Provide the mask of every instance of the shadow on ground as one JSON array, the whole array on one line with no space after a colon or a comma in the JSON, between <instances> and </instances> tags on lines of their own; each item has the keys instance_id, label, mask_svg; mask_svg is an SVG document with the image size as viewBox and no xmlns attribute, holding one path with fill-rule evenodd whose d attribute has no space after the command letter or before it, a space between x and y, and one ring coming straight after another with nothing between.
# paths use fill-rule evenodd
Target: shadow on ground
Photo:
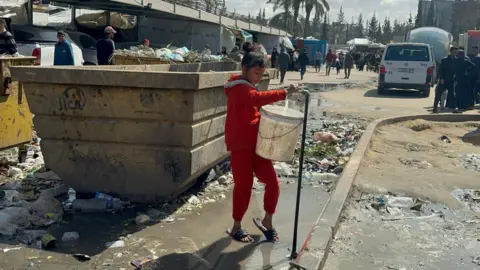
<instances>
[{"instance_id":1,"label":"shadow on ground","mask_svg":"<svg viewBox=\"0 0 480 270\"><path fill-rule=\"evenodd\" d=\"M373 89L368 91L364 94L364 97L386 98L396 98L411 99L415 99L422 98L420 92L415 90L387 90L384 95L380 95L377 93L377 89Z\"/></svg>"}]
</instances>

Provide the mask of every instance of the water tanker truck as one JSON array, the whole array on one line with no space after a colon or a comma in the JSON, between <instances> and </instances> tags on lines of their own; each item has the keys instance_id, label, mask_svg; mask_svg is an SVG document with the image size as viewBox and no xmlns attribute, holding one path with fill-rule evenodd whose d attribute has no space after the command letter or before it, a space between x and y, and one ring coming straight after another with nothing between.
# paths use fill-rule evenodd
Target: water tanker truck
<instances>
[{"instance_id":1,"label":"water tanker truck","mask_svg":"<svg viewBox=\"0 0 480 270\"><path fill-rule=\"evenodd\" d=\"M407 33L406 38L406 42L411 43L422 43L430 45L433 48L434 58L436 62L436 69L438 74L438 68L442 59L448 55L453 40L453 36L448 32L442 29L435 27L420 27L412 30Z\"/></svg>"}]
</instances>

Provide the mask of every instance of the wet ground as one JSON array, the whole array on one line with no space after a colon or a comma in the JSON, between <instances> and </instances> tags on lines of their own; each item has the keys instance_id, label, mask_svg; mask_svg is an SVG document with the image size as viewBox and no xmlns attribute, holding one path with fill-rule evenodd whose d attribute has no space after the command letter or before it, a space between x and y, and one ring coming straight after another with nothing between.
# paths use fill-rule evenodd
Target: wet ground
<instances>
[{"instance_id":1,"label":"wet ground","mask_svg":"<svg viewBox=\"0 0 480 270\"><path fill-rule=\"evenodd\" d=\"M375 269L382 270L411 270L415 269L436 270L448 270L452 269L465 270L480 269L480 244L477 233L480 228L480 223L477 216L467 209L450 209L444 205L427 203L423 205L421 211L406 209L390 209L390 213L372 207L383 195L357 194L348 206L328 258L325 270L352 270L356 269L369 270Z\"/></svg>"},{"instance_id":2,"label":"wet ground","mask_svg":"<svg viewBox=\"0 0 480 270\"><path fill-rule=\"evenodd\" d=\"M57 247L48 250L36 248L37 242L29 246L17 243L16 239L0 238L0 269L59 269L134 269L130 264L130 260L155 255L155 269L261 269L269 264L271 269L285 269L288 265L289 248L292 244L293 223L296 191L296 179L282 179L282 192L275 220L276 228L280 235L280 242L274 245L262 242L262 237L251 221L253 217L262 216L263 193L261 189L255 191L245 222L246 229L256 237L258 243L246 245L234 242L226 235L225 230L231 226L231 197L229 191L223 200L203 205L190 211L170 217L165 215L146 226L135 224L135 219L139 213L149 210L137 207L115 213L85 214L78 213L64 216L63 222L46 228L58 241ZM332 188L305 183L302 194L298 241L296 245L300 248L327 200ZM308 129L325 128L323 123L314 119L325 118L320 93L333 90L343 92L348 91L344 87L321 89L319 79L323 80L324 75L308 72L303 83L310 83L307 87L312 93L312 101L309 115L311 119ZM80 239L69 242L60 241L64 232L78 232ZM351 76L363 82L370 81L375 74L365 73ZM72 254L81 254L91 256L89 260L81 262L74 258ZM299 83L295 77L298 73L288 73L286 83ZM343 76L330 76L326 80L339 81L343 80ZM106 247L106 242L116 242L120 247ZM300 108L301 102L290 107Z\"/></svg>"},{"instance_id":3,"label":"wet ground","mask_svg":"<svg viewBox=\"0 0 480 270\"><path fill-rule=\"evenodd\" d=\"M20 245L9 245L5 238L0 245L0 261L0 269L43 269L47 270L74 269L134 269L130 264L130 260L150 255L158 256L156 269L212 269L204 266L209 265L215 269L260 269L265 265L272 265L274 269L281 269L289 264L286 255L290 254L289 248L292 243L293 222L296 191L296 181L282 179L280 200L275 221L281 240L278 244L262 243L262 237L251 221L253 217L261 217L262 213L263 190L255 190L245 224L247 229L258 241L254 244L243 244L232 242L224 231L231 226L231 200L229 194L226 200L218 203L208 204L196 211L177 216L174 221L166 221L142 228L134 224L137 209L131 209L114 214L76 214L66 217L64 223L51 228L52 235L60 240L64 232L77 231L81 237L76 241L64 243L59 241L57 249L41 250ZM306 185L302 190L301 211L299 227L298 246L302 245L307 233L311 229L328 197L328 193L320 188ZM91 260L81 263L71 256L77 252L91 256ZM106 248L104 243L118 240L124 241L126 247ZM8 250L20 247L20 249Z\"/></svg>"}]
</instances>

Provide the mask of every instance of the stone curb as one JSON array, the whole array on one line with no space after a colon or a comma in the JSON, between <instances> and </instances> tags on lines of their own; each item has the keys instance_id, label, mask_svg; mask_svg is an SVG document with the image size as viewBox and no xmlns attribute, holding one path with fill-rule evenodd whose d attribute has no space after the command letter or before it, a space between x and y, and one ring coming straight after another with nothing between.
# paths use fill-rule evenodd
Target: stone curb
<instances>
[{"instance_id":1,"label":"stone curb","mask_svg":"<svg viewBox=\"0 0 480 270\"><path fill-rule=\"evenodd\" d=\"M309 233L303 245L295 262L294 263L303 267L300 269L319 270L323 269L336 233L342 214L352 186L365 154L370 144L371 139L377 128L387 125L412 120L422 119L429 121L463 122L470 121L480 121L480 115L454 114L432 114L428 115L413 115L387 118L376 120L368 125L349 161L345 167L341 176L333 192L324 207L314 226ZM295 267L290 268L295 270Z\"/></svg>"}]
</instances>

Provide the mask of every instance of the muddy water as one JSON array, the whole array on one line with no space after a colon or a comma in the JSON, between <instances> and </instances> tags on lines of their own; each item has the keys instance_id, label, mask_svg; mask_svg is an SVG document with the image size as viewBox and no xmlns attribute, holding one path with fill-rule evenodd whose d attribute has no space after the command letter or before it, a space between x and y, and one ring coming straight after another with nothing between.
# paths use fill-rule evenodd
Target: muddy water
<instances>
[{"instance_id":1,"label":"muddy water","mask_svg":"<svg viewBox=\"0 0 480 270\"><path fill-rule=\"evenodd\" d=\"M281 269L289 264L286 257L292 242L293 221L296 192L296 185L291 179L287 182L282 180L281 195L275 219L276 228L279 232L281 241L275 245L263 243L260 233L253 225L252 217L262 217L263 189L255 190L248 213L244 220L246 229L257 239L258 243L246 245L234 242L226 235L225 230L231 226L231 199L229 194L225 201L209 204L198 210L177 216L173 222L161 222L145 227L135 225L133 219L141 209L134 209L113 215L91 215L77 214L66 219L66 223L59 225L52 230L52 234L59 240L66 231L78 231L81 239L70 243L59 242L59 246L51 250L40 250L15 244L22 249L0 252L0 269L37 269L46 270L75 269L79 270L96 269L132 269L129 265L130 260L149 255L158 256L156 269L209 269L204 267L209 266L215 269L260 269L265 265L272 265L273 269ZM299 227L298 246L301 246L306 234L311 228L328 198L328 193L319 188L305 186L302 190L301 213ZM80 263L70 255L75 253L82 253L92 256L92 261ZM125 247L105 249L105 242L120 240L125 241ZM0 251L4 248L11 248L14 241L3 240L0 246Z\"/></svg>"}]
</instances>

